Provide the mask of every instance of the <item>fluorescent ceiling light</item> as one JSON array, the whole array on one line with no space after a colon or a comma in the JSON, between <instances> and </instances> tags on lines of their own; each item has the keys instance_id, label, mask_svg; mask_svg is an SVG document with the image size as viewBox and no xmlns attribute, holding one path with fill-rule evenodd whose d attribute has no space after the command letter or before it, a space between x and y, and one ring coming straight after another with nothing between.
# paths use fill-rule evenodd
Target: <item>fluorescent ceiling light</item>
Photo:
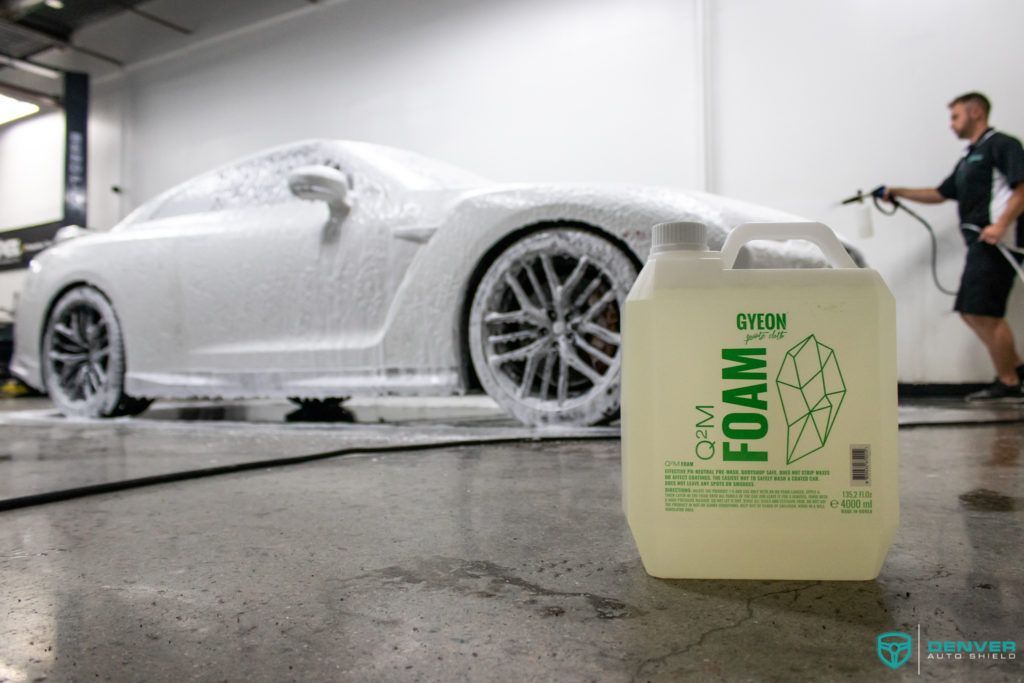
<instances>
[{"instance_id":1,"label":"fluorescent ceiling light","mask_svg":"<svg viewBox=\"0 0 1024 683\"><path fill-rule=\"evenodd\" d=\"M35 75L53 79L60 79L60 74L57 70L38 64L0 54L0 65L6 65Z\"/></svg>"},{"instance_id":2,"label":"fluorescent ceiling light","mask_svg":"<svg viewBox=\"0 0 1024 683\"><path fill-rule=\"evenodd\" d=\"M0 126L14 120L37 113L40 109L38 105L13 98L0 94Z\"/></svg>"},{"instance_id":3,"label":"fluorescent ceiling light","mask_svg":"<svg viewBox=\"0 0 1024 683\"><path fill-rule=\"evenodd\" d=\"M6 0L6 2L0 0L0 5L6 4L5 9L17 19L31 13L40 6L44 5L52 9L60 10L64 8L64 4L63 0Z\"/></svg>"}]
</instances>

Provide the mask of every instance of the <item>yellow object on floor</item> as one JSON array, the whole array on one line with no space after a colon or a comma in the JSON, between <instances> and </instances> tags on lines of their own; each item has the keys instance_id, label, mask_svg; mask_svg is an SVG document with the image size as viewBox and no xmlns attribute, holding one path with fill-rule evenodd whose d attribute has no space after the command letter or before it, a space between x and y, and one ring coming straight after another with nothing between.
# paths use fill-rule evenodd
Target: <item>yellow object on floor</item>
<instances>
[{"instance_id":1,"label":"yellow object on floor","mask_svg":"<svg viewBox=\"0 0 1024 683\"><path fill-rule=\"evenodd\" d=\"M30 395L34 393L30 388L19 381L15 379L8 379L0 388L0 394L8 398L12 398Z\"/></svg>"}]
</instances>

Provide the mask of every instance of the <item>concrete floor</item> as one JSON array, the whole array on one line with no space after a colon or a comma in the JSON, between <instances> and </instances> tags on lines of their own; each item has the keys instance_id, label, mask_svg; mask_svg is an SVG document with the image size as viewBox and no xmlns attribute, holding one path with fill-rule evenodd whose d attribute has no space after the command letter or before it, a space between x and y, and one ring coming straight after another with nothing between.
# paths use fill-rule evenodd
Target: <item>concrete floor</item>
<instances>
[{"instance_id":1,"label":"concrete floor","mask_svg":"<svg viewBox=\"0 0 1024 683\"><path fill-rule=\"evenodd\" d=\"M621 512L617 431L566 431L553 443L457 445L411 453L355 455L136 489L0 512L0 681L73 680L371 680L375 681L540 680L855 680L918 679L917 658L894 673L881 664L875 652L877 634L888 631L918 632L927 640L1024 641L1024 440L1020 407L987 412L943 401L902 408L902 524L879 579L870 583L663 581L644 574ZM504 419L484 402L362 404L355 407L356 423L286 423L287 405L161 407L139 419L77 423L55 418L44 400L0 401L0 500L183 470L362 446L538 436ZM937 680L1023 680L1022 659L973 661L921 661L920 676ZM955 427L933 426L939 419L961 424Z\"/></svg>"}]
</instances>

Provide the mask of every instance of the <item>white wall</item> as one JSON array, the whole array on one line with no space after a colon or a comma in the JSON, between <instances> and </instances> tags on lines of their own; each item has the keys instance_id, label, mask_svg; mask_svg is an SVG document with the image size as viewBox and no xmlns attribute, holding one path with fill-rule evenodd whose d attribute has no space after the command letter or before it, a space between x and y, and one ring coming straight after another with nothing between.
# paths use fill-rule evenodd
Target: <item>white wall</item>
<instances>
[{"instance_id":1,"label":"white wall","mask_svg":"<svg viewBox=\"0 0 1024 683\"><path fill-rule=\"evenodd\" d=\"M59 111L39 115L0 126L0 240L5 230L60 220L63 212L64 117ZM8 312L13 306L15 294L20 288L24 275L23 270L0 271L0 322L11 320Z\"/></svg>"},{"instance_id":2,"label":"white wall","mask_svg":"<svg viewBox=\"0 0 1024 683\"><path fill-rule=\"evenodd\" d=\"M1016 0L931 0L928 4L912 0L775 0L716 0L711 17L713 134L710 143L714 170L712 181L714 191L784 208L831 225L862 246L871 265L880 271L897 297L900 379L915 382L989 381L994 374L984 349L951 311L952 299L934 289L928 269L929 245L926 232L909 217L885 218L875 214L876 237L857 241L855 210L837 207L837 200L880 184L934 187L951 171L964 146L949 130L947 102L970 89L984 91L993 101L992 124L1024 137L1024 90L1020 86L1019 26L1024 25L1024 4ZM958 234L955 204L949 202L938 207L916 207L940 232L940 277L948 289L956 289L964 251ZM1024 287L1018 282L1009 318L1024 350Z\"/></svg>"},{"instance_id":3,"label":"white wall","mask_svg":"<svg viewBox=\"0 0 1024 683\"><path fill-rule=\"evenodd\" d=\"M62 112L52 112L13 122L0 127L0 231L59 220L63 212L64 119Z\"/></svg>"},{"instance_id":4,"label":"white wall","mask_svg":"<svg viewBox=\"0 0 1024 683\"><path fill-rule=\"evenodd\" d=\"M693 2L674 0L418 0L352 0L319 8L285 21L133 70L127 78L131 111L127 144L129 203L133 205L200 171L265 146L306 137L330 137L365 140L414 149L500 180L609 180L692 186L702 181L698 137L697 72L691 60L696 33Z\"/></svg>"}]
</instances>

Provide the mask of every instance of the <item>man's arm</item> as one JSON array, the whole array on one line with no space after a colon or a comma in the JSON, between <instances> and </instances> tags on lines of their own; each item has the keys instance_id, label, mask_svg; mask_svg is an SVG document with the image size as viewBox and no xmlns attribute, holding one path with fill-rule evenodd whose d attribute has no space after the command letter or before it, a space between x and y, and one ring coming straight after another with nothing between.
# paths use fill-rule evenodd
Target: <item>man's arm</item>
<instances>
[{"instance_id":1,"label":"man's arm","mask_svg":"<svg viewBox=\"0 0 1024 683\"><path fill-rule=\"evenodd\" d=\"M1001 216L992 224L982 230L980 239L990 244L997 244L1003 237L1009 228L1024 211L1024 181L1017 184Z\"/></svg>"},{"instance_id":2,"label":"man's arm","mask_svg":"<svg viewBox=\"0 0 1024 683\"><path fill-rule=\"evenodd\" d=\"M948 199L940 193L938 189L930 188L907 188L887 187L884 192L883 199L890 202L894 198L904 198L921 203L932 204L940 203Z\"/></svg>"}]
</instances>

